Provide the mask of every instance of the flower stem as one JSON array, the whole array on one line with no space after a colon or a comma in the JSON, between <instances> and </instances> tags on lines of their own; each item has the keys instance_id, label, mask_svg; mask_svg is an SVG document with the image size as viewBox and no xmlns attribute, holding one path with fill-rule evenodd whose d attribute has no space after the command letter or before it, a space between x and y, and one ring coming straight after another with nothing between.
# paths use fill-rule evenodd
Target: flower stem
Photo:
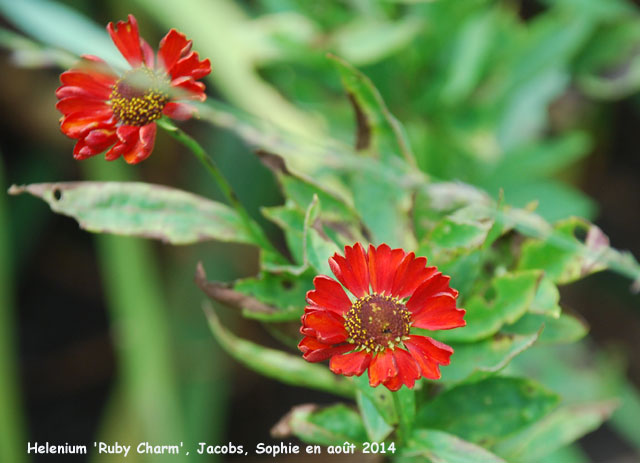
<instances>
[{"instance_id":1,"label":"flower stem","mask_svg":"<svg viewBox=\"0 0 640 463\"><path fill-rule=\"evenodd\" d=\"M406 416L403 409L403 405L401 402L399 393L400 392L396 391L391 393L393 400L394 405L398 419L398 426L396 429L396 434L399 447L404 446L409 435L409 424L407 423Z\"/></svg>"},{"instance_id":2,"label":"flower stem","mask_svg":"<svg viewBox=\"0 0 640 463\"><path fill-rule=\"evenodd\" d=\"M223 174L213 159L206 152L198 142L166 119L157 120L157 124L168 132L168 134L188 148L203 165L208 171L228 202L236 211L243 223L247 231L253 239L256 244L261 247L263 251L267 252L273 256L278 256L278 253L271 243L265 235L260 227L250 216L247 211L239 200L232 187Z\"/></svg>"}]
</instances>

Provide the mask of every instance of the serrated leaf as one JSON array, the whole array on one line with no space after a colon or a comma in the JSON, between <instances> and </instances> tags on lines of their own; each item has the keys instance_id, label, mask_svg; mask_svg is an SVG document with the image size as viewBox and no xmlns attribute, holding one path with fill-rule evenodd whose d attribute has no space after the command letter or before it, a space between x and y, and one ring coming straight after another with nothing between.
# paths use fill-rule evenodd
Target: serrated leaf
<instances>
[{"instance_id":1,"label":"serrated leaf","mask_svg":"<svg viewBox=\"0 0 640 463\"><path fill-rule=\"evenodd\" d=\"M53 211L75 218L82 228L92 232L117 234L158 239L171 244L187 244L210 240L228 241L242 243L254 243L236 212L225 205L178 189L138 182L66 182L32 184L24 186L12 186L9 191L11 195L27 192L46 201Z\"/></svg>"},{"instance_id":2,"label":"serrated leaf","mask_svg":"<svg viewBox=\"0 0 640 463\"><path fill-rule=\"evenodd\" d=\"M432 428L445 430L472 442L488 448L507 436L537 421L551 411L558 403L559 397L536 383L522 378L493 377L475 383L459 385L442 393L419 409L416 422L416 427Z\"/></svg>"},{"instance_id":3,"label":"serrated leaf","mask_svg":"<svg viewBox=\"0 0 640 463\"><path fill-rule=\"evenodd\" d=\"M412 462L419 463L425 462L434 463L506 463L504 460L485 449L464 440L454 435L444 432L432 429L418 429L412 435L408 442L406 447L402 449L395 461L402 463L408 463Z\"/></svg>"},{"instance_id":4,"label":"serrated leaf","mask_svg":"<svg viewBox=\"0 0 640 463\"><path fill-rule=\"evenodd\" d=\"M209 306L205 306L205 313L214 336L224 350L242 364L260 374L279 381L296 386L314 389L352 398L355 394L355 389L350 381L333 374L329 369L322 365L309 363L300 356L296 356L274 349L266 348L235 336L223 327L213 309Z\"/></svg>"}]
</instances>

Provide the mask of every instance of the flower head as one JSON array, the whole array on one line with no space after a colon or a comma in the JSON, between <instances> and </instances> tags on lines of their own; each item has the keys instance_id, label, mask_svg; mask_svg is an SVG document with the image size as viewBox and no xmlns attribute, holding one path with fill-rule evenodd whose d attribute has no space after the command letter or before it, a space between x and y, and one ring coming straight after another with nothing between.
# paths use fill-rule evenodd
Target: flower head
<instances>
[{"instance_id":1,"label":"flower head","mask_svg":"<svg viewBox=\"0 0 640 463\"><path fill-rule=\"evenodd\" d=\"M62 112L61 129L68 137L78 140L73 151L74 159L84 159L106 151L106 160L114 160L123 156L127 163L135 164L147 158L152 153L157 128L155 121L164 115L177 120L187 120L194 114L194 108L181 100L206 100L204 84L197 81L211 72L209 59L201 61L197 53L190 51L192 42L172 28L160 42L157 58L148 43L140 37L136 18L129 14L127 22L109 23L107 30L116 46L130 65L130 69L121 74L116 73L108 64L98 57L85 54L79 64L61 75L62 86L57 89L57 109Z\"/></svg>"},{"instance_id":2,"label":"flower head","mask_svg":"<svg viewBox=\"0 0 640 463\"><path fill-rule=\"evenodd\" d=\"M444 275L434 267L426 267L427 259L383 244L376 248L370 245L367 253L359 242L352 247L346 246L344 257L336 253L328 262L338 281L322 274L314 279L315 289L307 293L307 304L302 320L301 333L305 336L298 346L306 360L316 363L330 358L330 369L337 374L360 376L368 368L369 382L372 387L382 384L391 390L398 390L403 384L411 388L419 377L440 379L439 365L448 365L454 349L427 336L412 333L412 328L442 330L465 326L464 316L465 310L456 308L457 291L449 287L450 277ZM344 288L353 295L350 299Z\"/></svg>"}]
</instances>

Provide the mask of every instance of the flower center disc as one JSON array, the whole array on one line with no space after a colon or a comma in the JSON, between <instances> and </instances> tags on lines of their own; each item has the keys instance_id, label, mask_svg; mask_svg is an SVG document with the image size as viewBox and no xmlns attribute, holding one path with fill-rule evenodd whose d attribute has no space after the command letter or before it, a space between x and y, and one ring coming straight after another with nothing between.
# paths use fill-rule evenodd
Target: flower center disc
<instances>
[{"instance_id":1,"label":"flower center disc","mask_svg":"<svg viewBox=\"0 0 640 463\"><path fill-rule=\"evenodd\" d=\"M143 126L160 118L165 105L169 102L169 81L146 67L142 67L128 72L114 84L110 99L110 103L115 117L125 125L136 126Z\"/></svg>"},{"instance_id":2,"label":"flower center disc","mask_svg":"<svg viewBox=\"0 0 640 463\"><path fill-rule=\"evenodd\" d=\"M375 294L362 297L357 300L346 315L345 327L349 336L349 341L368 351L381 351L388 348L394 348L409 335L411 319L409 310L397 298Z\"/></svg>"}]
</instances>

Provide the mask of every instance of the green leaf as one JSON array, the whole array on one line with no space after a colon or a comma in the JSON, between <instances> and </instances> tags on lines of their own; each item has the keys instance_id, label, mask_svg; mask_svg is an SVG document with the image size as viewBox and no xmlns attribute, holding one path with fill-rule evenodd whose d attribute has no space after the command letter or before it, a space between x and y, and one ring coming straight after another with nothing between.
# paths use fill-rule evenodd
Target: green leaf
<instances>
[{"instance_id":1,"label":"green leaf","mask_svg":"<svg viewBox=\"0 0 640 463\"><path fill-rule=\"evenodd\" d=\"M397 391L392 392L394 402L398 416L399 432L403 435L408 435L411 429L413 429L413 425L416 415L416 391L413 389L403 387Z\"/></svg>"},{"instance_id":2,"label":"green leaf","mask_svg":"<svg viewBox=\"0 0 640 463\"><path fill-rule=\"evenodd\" d=\"M302 315L305 304L307 291L313 288L313 279L316 273L309 270L300 275L285 272L275 273L263 271L258 278L249 278L238 280L234 283L233 289L238 292L249 295L277 309L277 311L272 313L243 310L243 315L250 318L255 318L267 322L298 321Z\"/></svg>"},{"instance_id":3,"label":"green leaf","mask_svg":"<svg viewBox=\"0 0 640 463\"><path fill-rule=\"evenodd\" d=\"M467 325L461 329L435 332L434 337L445 342L450 341L468 342L475 341L488 337L498 332L505 323L512 323L519 319L530 307L534 299L541 276L540 271L531 271L504 274L494 279L490 290L496 295L492 300L487 300L487 295L473 297L464 305L467 311L465 318Z\"/></svg>"},{"instance_id":4,"label":"green leaf","mask_svg":"<svg viewBox=\"0 0 640 463\"><path fill-rule=\"evenodd\" d=\"M528 178L535 177L544 177L558 172L588 154L592 144L590 135L581 131L574 131L552 139L530 143L518 147L504 154L504 157L491 175L493 185L498 186L505 182L516 182L524 177Z\"/></svg>"},{"instance_id":5,"label":"green leaf","mask_svg":"<svg viewBox=\"0 0 640 463\"><path fill-rule=\"evenodd\" d=\"M356 16L354 20L334 32L331 37L332 44L339 55L343 56L352 63L359 65L364 65L374 63L403 48L412 40L421 29L422 21L416 16L410 17L394 22L381 21L370 17L360 17Z\"/></svg>"},{"instance_id":6,"label":"green leaf","mask_svg":"<svg viewBox=\"0 0 640 463\"><path fill-rule=\"evenodd\" d=\"M357 149L369 149L380 153L383 159L388 159L393 156L401 154L409 163L413 164L415 159L410 147L408 137L405 130L401 124L389 110L379 92L369 78L347 62L333 55L328 55L340 74L343 85L349 94L355 107L358 120L358 135L356 145Z\"/></svg>"},{"instance_id":7,"label":"green leaf","mask_svg":"<svg viewBox=\"0 0 640 463\"><path fill-rule=\"evenodd\" d=\"M586 452L580 447L578 443L575 443L567 446L561 447L546 455L545 460L551 462L574 463L590 463L591 460Z\"/></svg>"},{"instance_id":8,"label":"green leaf","mask_svg":"<svg viewBox=\"0 0 640 463\"><path fill-rule=\"evenodd\" d=\"M367 435L360 415L351 408L343 404L339 404L320 409L314 405L310 404L295 407L272 429L272 437L284 438L293 434L304 442L313 443L327 446L334 445L342 445L347 441L353 443L361 443L367 441Z\"/></svg>"},{"instance_id":9,"label":"green leaf","mask_svg":"<svg viewBox=\"0 0 640 463\"><path fill-rule=\"evenodd\" d=\"M607 99L615 99L628 96L637 91L640 85L640 60L636 51L640 38L640 28L633 12L629 15L624 15L616 21L605 25L597 36L592 38L590 42L576 62L577 82L582 90L594 98ZM616 54L610 51L616 49Z\"/></svg>"},{"instance_id":10,"label":"green leaf","mask_svg":"<svg viewBox=\"0 0 640 463\"><path fill-rule=\"evenodd\" d=\"M366 375L361 375L363 376L353 378L354 383L361 394L374 406L378 413L388 425L394 425L398 423L398 417L391 391L384 387L378 387L374 388L370 386ZM375 418L374 414L370 413L369 415ZM366 406L367 402L362 401ZM367 424L365 416L365 425Z\"/></svg>"},{"instance_id":11,"label":"green leaf","mask_svg":"<svg viewBox=\"0 0 640 463\"><path fill-rule=\"evenodd\" d=\"M588 326L583 320L563 312L558 318L545 315L528 313L513 324L503 327L502 331L506 333L525 335L532 333L539 329L541 325L545 326L538 341L548 343L572 343L584 337L588 332Z\"/></svg>"},{"instance_id":12,"label":"green leaf","mask_svg":"<svg viewBox=\"0 0 640 463\"><path fill-rule=\"evenodd\" d=\"M268 219L279 226L283 230L288 249L290 251L294 261L299 267L298 271L303 271L305 266L304 245L304 225L305 215L304 211L291 203L291 201L287 201L284 206L266 207L261 208L262 214Z\"/></svg>"},{"instance_id":13,"label":"green leaf","mask_svg":"<svg viewBox=\"0 0 640 463\"><path fill-rule=\"evenodd\" d=\"M538 202L537 213L549 221L556 221L571 216L577 216L589 218L593 217L597 210L597 206L593 200L574 187L553 179L545 179L524 181L518 175L519 183L504 183L504 195L512 206L525 207L534 199Z\"/></svg>"},{"instance_id":14,"label":"green leaf","mask_svg":"<svg viewBox=\"0 0 640 463\"><path fill-rule=\"evenodd\" d=\"M609 240L598 228L584 220L575 217L558 222L550 233L543 239L530 239L523 244L520 260L518 264L518 269L542 269L548 277L558 284L565 284L605 268L605 266L597 261L608 249ZM586 240L584 244L575 236L579 233L586 235Z\"/></svg>"},{"instance_id":15,"label":"green leaf","mask_svg":"<svg viewBox=\"0 0 640 463\"><path fill-rule=\"evenodd\" d=\"M452 344L454 351L450 365L441 368L442 373L441 382L447 384L453 384L465 381L474 381L497 373L507 366L512 359L533 345L539 337L539 331L532 334L521 336L507 336L500 334L488 339L473 343Z\"/></svg>"},{"instance_id":16,"label":"green leaf","mask_svg":"<svg viewBox=\"0 0 640 463\"><path fill-rule=\"evenodd\" d=\"M315 268L319 274L329 275L332 273L327 260L336 253L340 253L341 251L336 244L327 236L322 227L317 225L317 219L320 213L321 206L317 195L315 195L306 212L304 224L304 245L305 261Z\"/></svg>"},{"instance_id":17,"label":"green leaf","mask_svg":"<svg viewBox=\"0 0 640 463\"><path fill-rule=\"evenodd\" d=\"M59 47L72 52L77 56L84 54L90 54L98 56L117 67L125 69L129 67L110 39L104 27L98 25L71 8L58 2L42 0L22 0L19 4L10 0L0 0L0 9L4 17L31 36L48 45ZM82 40L77 39L82 36Z\"/></svg>"},{"instance_id":18,"label":"green leaf","mask_svg":"<svg viewBox=\"0 0 640 463\"><path fill-rule=\"evenodd\" d=\"M402 449L395 461L402 463L408 463L413 462L420 463L425 461L433 463L506 463L504 460L485 449L446 432L430 429L418 429L413 434L406 447Z\"/></svg>"},{"instance_id":19,"label":"green leaf","mask_svg":"<svg viewBox=\"0 0 640 463\"><path fill-rule=\"evenodd\" d=\"M356 396L357 403L363 420L367 435L371 442L381 442L395 429L387 421L379 411L370 395L365 394L362 390L358 390Z\"/></svg>"},{"instance_id":20,"label":"green leaf","mask_svg":"<svg viewBox=\"0 0 640 463\"><path fill-rule=\"evenodd\" d=\"M493 449L497 453L509 461L516 461L524 463L534 463L545 460L545 456L549 453L574 441L585 434L598 428L611 414L617 406L617 402L613 401L598 402L570 405L559 408L536 423L498 443Z\"/></svg>"},{"instance_id":21,"label":"green leaf","mask_svg":"<svg viewBox=\"0 0 640 463\"><path fill-rule=\"evenodd\" d=\"M393 247L415 247L410 244L414 242L409 226L409 215L410 199L408 193L397 185L384 179L377 177L366 171L360 171L353 174L351 178L355 204L364 222L371 234L371 241L377 243L386 243Z\"/></svg>"},{"instance_id":22,"label":"green leaf","mask_svg":"<svg viewBox=\"0 0 640 463\"><path fill-rule=\"evenodd\" d=\"M448 67L444 86L441 91L440 97L444 103L449 105L458 104L468 98L480 81L485 67L489 64L488 59L496 31L497 15L494 10L485 10L472 16L460 25L456 40L453 45L453 50L448 59Z\"/></svg>"},{"instance_id":23,"label":"green leaf","mask_svg":"<svg viewBox=\"0 0 640 463\"><path fill-rule=\"evenodd\" d=\"M225 351L239 362L258 373L287 384L319 390L334 394L352 398L355 392L351 382L335 375L325 366L310 363L297 356L291 355L278 350L266 348L235 336L223 327L214 311L209 305L205 305L204 309L211 329L215 337Z\"/></svg>"},{"instance_id":24,"label":"green leaf","mask_svg":"<svg viewBox=\"0 0 640 463\"><path fill-rule=\"evenodd\" d=\"M331 275L331 270L328 264L328 259L336 252L340 253L340 249L326 232L318 218L321 213L321 208L318 196L314 195L304 214L304 218L302 222L302 229L298 228L300 224L300 212L295 207L289 203L282 209L265 209L266 215L282 226L287 233L287 240L291 247L293 253L297 260L301 258L302 263L298 266L286 265L269 265L264 267L268 270L274 272L288 272L298 276L312 266L316 274ZM301 238L301 242L297 241Z\"/></svg>"},{"instance_id":25,"label":"green leaf","mask_svg":"<svg viewBox=\"0 0 640 463\"><path fill-rule=\"evenodd\" d=\"M9 190L9 194L19 194L27 192L46 201L53 211L72 217L77 220L81 228L98 233L109 233L158 239L171 244L189 244L213 239L217 240L244 243L253 243L236 212L226 205L186 192L168 187L138 182L66 182L64 183L42 183L23 186L12 186Z\"/></svg>"},{"instance_id":26,"label":"green leaf","mask_svg":"<svg viewBox=\"0 0 640 463\"><path fill-rule=\"evenodd\" d=\"M598 227L582 219L574 217L561 221L552 226L538 215L524 209L501 210L496 220L514 227L522 234L530 237L522 246L518 268L523 269L531 268L544 270L546 275L559 284L565 284L594 272L607 268L631 278L634 282L632 289L637 291L640 287L640 265L631 253L617 251L609 246L609 240ZM584 242L576 236L585 235Z\"/></svg>"},{"instance_id":27,"label":"green leaf","mask_svg":"<svg viewBox=\"0 0 640 463\"><path fill-rule=\"evenodd\" d=\"M547 315L554 318L559 318L561 311L559 304L560 295L557 287L552 280L545 276L540 281L535 297L530 306L529 311L531 313Z\"/></svg>"},{"instance_id":28,"label":"green leaf","mask_svg":"<svg viewBox=\"0 0 640 463\"><path fill-rule=\"evenodd\" d=\"M559 399L557 395L547 390L538 384L522 378L492 377L476 383L459 385L442 393L419 409L415 426L445 430L463 438L486 447L491 446L507 436L535 422L544 416L556 406Z\"/></svg>"},{"instance_id":29,"label":"green leaf","mask_svg":"<svg viewBox=\"0 0 640 463\"><path fill-rule=\"evenodd\" d=\"M440 247L450 251L460 248L470 249L471 248L477 248L485 242L489 231L493 225L493 220L476 207L471 206L457 211L438 222L427 237L427 241L434 248Z\"/></svg>"},{"instance_id":30,"label":"green leaf","mask_svg":"<svg viewBox=\"0 0 640 463\"><path fill-rule=\"evenodd\" d=\"M276 176L281 187L283 195L304 211L313 200L315 194L324 206L320 216L324 219L330 221L340 221L353 220L359 216L354 208L350 193L336 181L327 186L328 179L324 182L320 182L313 178L299 172L293 172L289 170L283 157L263 150L258 150L256 154L260 159Z\"/></svg>"}]
</instances>

